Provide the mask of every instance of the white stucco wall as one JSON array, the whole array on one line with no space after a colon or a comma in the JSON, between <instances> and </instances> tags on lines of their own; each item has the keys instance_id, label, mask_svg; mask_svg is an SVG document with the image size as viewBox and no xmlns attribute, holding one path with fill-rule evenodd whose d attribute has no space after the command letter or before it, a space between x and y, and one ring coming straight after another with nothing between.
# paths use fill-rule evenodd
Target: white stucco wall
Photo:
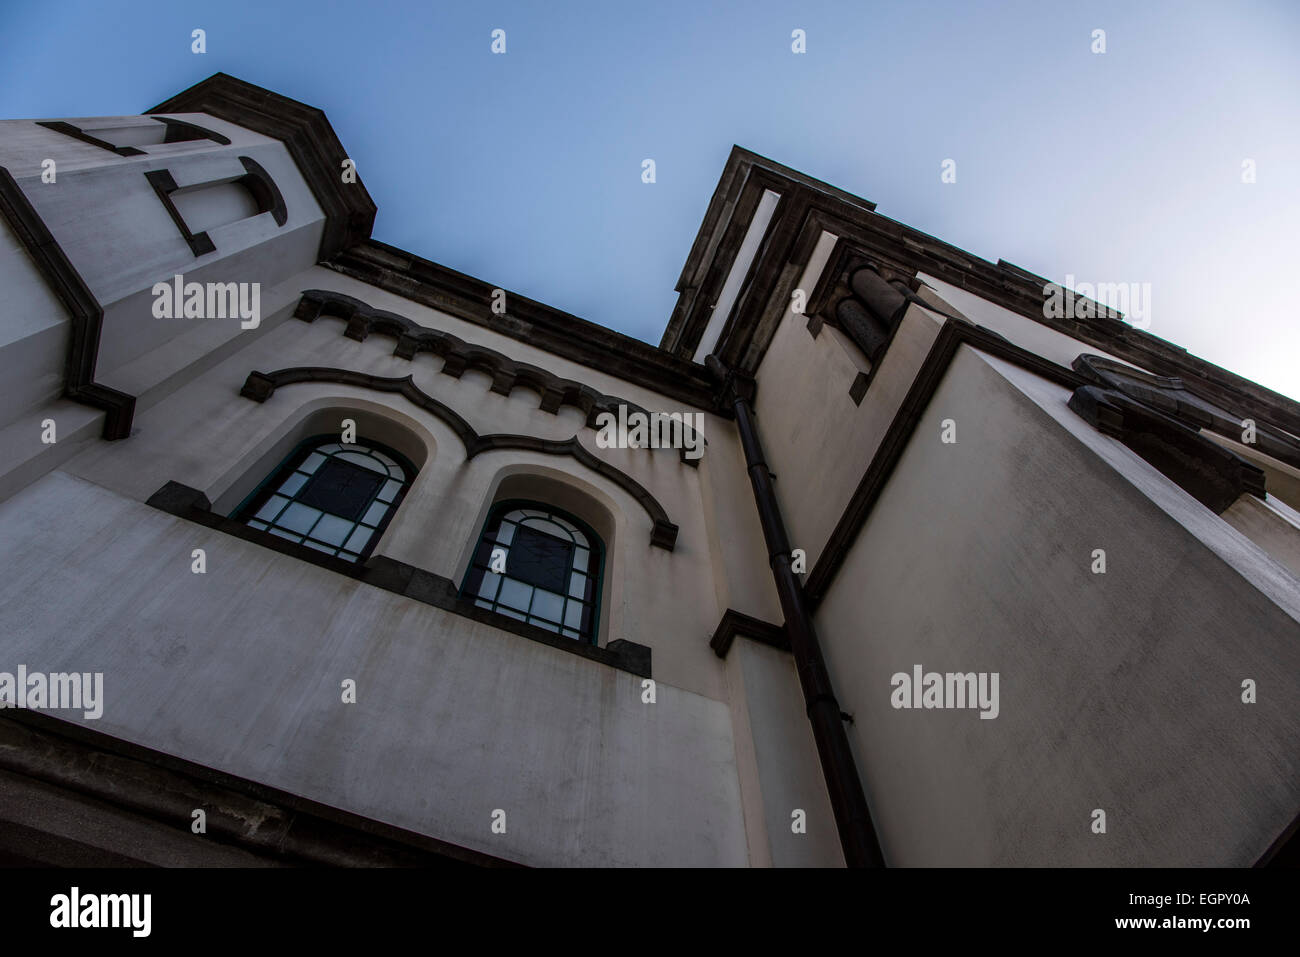
<instances>
[{"instance_id":1,"label":"white stucco wall","mask_svg":"<svg viewBox=\"0 0 1300 957\"><path fill-rule=\"evenodd\" d=\"M1065 408L1067 391L963 346L958 353L820 609L816 619L842 708L858 716L849 731L888 862L897 865L1250 865L1281 834L1300 805L1300 627L1283 568L1125 448L1094 431ZM973 710L894 709L890 677L918 664L927 671L1000 673L1000 715L989 721ZM1258 704L1242 703L1242 680L1258 682ZM940 442L943 419L956 421L956 444ZM1106 550L1107 573L1091 573L1095 548ZM1107 833L1092 832L1094 808L1107 812Z\"/></svg>"}]
</instances>

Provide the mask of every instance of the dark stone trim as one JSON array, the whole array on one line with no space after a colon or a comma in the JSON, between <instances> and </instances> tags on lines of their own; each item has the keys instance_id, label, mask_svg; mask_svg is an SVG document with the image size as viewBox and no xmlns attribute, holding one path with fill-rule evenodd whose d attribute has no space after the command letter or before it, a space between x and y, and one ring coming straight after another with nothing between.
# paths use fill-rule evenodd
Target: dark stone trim
<instances>
[{"instance_id":1,"label":"dark stone trim","mask_svg":"<svg viewBox=\"0 0 1300 957\"><path fill-rule=\"evenodd\" d=\"M206 128L190 122L163 116L155 116L150 118L167 125L167 129L164 140L165 144L176 142L185 142L206 139L221 145L230 145L231 141L228 137Z\"/></svg>"},{"instance_id":2,"label":"dark stone trim","mask_svg":"<svg viewBox=\"0 0 1300 957\"><path fill-rule=\"evenodd\" d=\"M869 385L871 378L867 373L859 372L855 377L853 382L850 387L849 392L850 397L855 405L860 405ZM872 371L876 368L873 366Z\"/></svg>"},{"instance_id":3,"label":"dark stone trim","mask_svg":"<svg viewBox=\"0 0 1300 957\"><path fill-rule=\"evenodd\" d=\"M377 210L359 176L354 183L342 182L343 163L347 154L322 111L219 72L153 108L147 113L203 113L283 142L327 218L318 253L320 262L369 237Z\"/></svg>"},{"instance_id":4,"label":"dark stone trim","mask_svg":"<svg viewBox=\"0 0 1300 957\"><path fill-rule=\"evenodd\" d=\"M106 141L95 137L75 126L64 121L37 121L36 125L46 128L121 156L130 156L145 155L145 151L134 147L118 147Z\"/></svg>"},{"instance_id":5,"label":"dark stone trim","mask_svg":"<svg viewBox=\"0 0 1300 957\"><path fill-rule=\"evenodd\" d=\"M194 838L237 848L291 866L408 867L514 867L518 864L329 806L93 730L86 726L27 709L10 709L0 719L0 768L151 820L184 835L189 833L194 808L205 809L207 834Z\"/></svg>"},{"instance_id":6,"label":"dark stone trim","mask_svg":"<svg viewBox=\"0 0 1300 957\"><path fill-rule=\"evenodd\" d=\"M274 180L261 165L251 158L242 155L238 157L247 174L238 180L253 194L263 212L269 212L278 226L284 226L287 221L287 208L283 197Z\"/></svg>"},{"instance_id":7,"label":"dark stone trim","mask_svg":"<svg viewBox=\"0 0 1300 957\"><path fill-rule=\"evenodd\" d=\"M193 123L166 117L155 116L150 118L165 125L163 144L194 141L206 139L222 145L229 145L231 141L225 136ZM129 156L147 155L147 151L131 146L119 147L96 137L65 121L36 121L36 125L46 128L124 157Z\"/></svg>"},{"instance_id":8,"label":"dark stone trim","mask_svg":"<svg viewBox=\"0 0 1300 957\"><path fill-rule=\"evenodd\" d=\"M1010 343L998 334L961 320L949 319L943 325L857 487L835 526L804 586L808 601L815 608L825 596L834 578L903 453L918 423L959 347L966 344L1015 364L1071 390L1087 384L1078 374Z\"/></svg>"},{"instance_id":9,"label":"dark stone trim","mask_svg":"<svg viewBox=\"0 0 1300 957\"><path fill-rule=\"evenodd\" d=\"M771 235L781 215L815 199L865 211L874 210L875 204L741 147L734 145L675 288L680 295L659 346L687 359L694 355L707 320L707 315L732 264L763 190L771 188L783 198L768 227ZM818 235L813 235L810 241L803 239L788 249L795 261L805 264ZM765 250L761 247L752 266L767 269L771 265L758 266ZM738 299L732 316L742 310ZM798 189L800 195L796 201L793 195Z\"/></svg>"},{"instance_id":10,"label":"dark stone trim","mask_svg":"<svg viewBox=\"0 0 1300 957\"><path fill-rule=\"evenodd\" d=\"M146 504L175 516L318 566L347 577L591 660L643 677L651 677L651 648L629 641L616 639L603 647L576 641L496 612L478 607L470 600L459 596L457 587L451 579L384 556L371 556L365 563L353 563L315 550L213 512L206 496L202 492L170 480L148 499Z\"/></svg>"},{"instance_id":11,"label":"dark stone trim","mask_svg":"<svg viewBox=\"0 0 1300 957\"><path fill-rule=\"evenodd\" d=\"M526 435L500 434L480 435L456 412L415 385L411 376L390 378L335 368L313 367L285 368L271 373L250 372L239 394L263 403L281 386L305 382L329 382L400 394L418 407L430 413L452 428L464 446L467 460L483 452L504 449L519 449L555 455L569 455L584 466L612 481L638 501L653 522L651 544L669 551L673 550L678 529L652 494L624 472L595 456L580 443L576 435L566 440L552 440Z\"/></svg>"},{"instance_id":12,"label":"dark stone trim","mask_svg":"<svg viewBox=\"0 0 1300 957\"><path fill-rule=\"evenodd\" d=\"M1265 497L1265 479L1262 471L1196 431L1115 390L1086 385L1075 390L1068 403L1069 408L1102 433L1116 438L1215 513L1221 514L1244 493Z\"/></svg>"},{"instance_id":13,"label":"dark stone trim","mask_svg":"<svg viewBox=\"0 0 1300 957\"><path fill-rule=\"evenodd\" d=\"M353 297L327 290L304 290L294 314L301 321L312 323L322 315L331 315L348 321L343 335L356 341L364 341L372 333L386 334L398 340L393 354L410 360L422 352L429 352L445 360L440 372L458 378L468 369L478 369L493 378L491 391L508 397L516 386L524 386L540 393L540 410L554 414L565 404L583 412L587 428L597 428L597 417L605 412L618 416L619 405L626 406L629 413L651 414L636 404L608 395L575 380L565 379L537 366L518 362L495 350L467 342L452 334L423 326L400 314L376 309ZM685 448L679 450L679 460L695 468L699 460L688 458Z\"/></svg>"},{"instance_id":14,"label":"dark stone trim","mask_svg":"<svg viewBox=\"0 0 1300 957\"><path fill-rule=\"evenodd\" d=\"M171 198L171 194L177 190L178 186L169 170L162 169L146 171L144 175L190 248L194 256L198 257L215 251L215 245L205 231L196 234L192 232Z\"/></svg>"},{"instance_id":15,"label":"dark stone trim","mask_svg":"<svg viewBox=\"0 0 1300 957\"><path fill-rule=\"evenodd\" d=\"M699 290L715 280L710 273L729 271L730 261L716 253L728 211L738 203L744 184L760 170L766 186L782 193L783 201L769 228L770 237L790 235L777 220L782 217L800 226L785 260L776 248L753 273L727 331L714 350L721 360L750 374L755 373L789 301L790 265L804 260L823 229L839 237L839 245L853 248L908 275L928 274L1158 375L1195 381L1197 392L1223 408L1235 410L1294 435L1300 435L1300 403L1187 353L1184 349L1121 321L1117 314L1096 303L1096 317L1081 319L1053 318L1044 315L1044 288L1049 281L1005 261L990 263L931 236L876 213L872 204L737 147L733 149L679 283L680 299L660 346L679 355L692 355L699 341L686 335L686 316L692 313Z\"/></svg>"},{"instance_id":16,"label":"dark stone trim","mask_svg":"<svg viewBox=\"0 0 1300 957\"><path fill-rule=\"evenodd\" d=\"M0 165L0 213L26 250L47 283L69 313L70 336L64 374L64 395L70 399L106 412L102 433L103 439L114 440L129 437L135 406L135 397L95 382L94 377L103 317L102 307L52 235L9 171Z\"/></svg>"},{"instance_id":17,"label":"dark stone trim","mask_svg":"<svg viewBox=\"0 0 1300 957\"><path fill-rule=\"evenodd\" d=\"M731 646L738 635L747 637L784 652L790 652L791 648L785 627L773 625L767 622L729 608L724 614L710 639L709 644L719 658L725 658Z\"/></svg>"},{"instance_id":18,"label":"dark stone trim","mask_svg":"<svg viewBox=\"0 0 1300 957\"><path fill-rule=\"evenodd\" d=\"M712 407L713 384L702 366L625 335L513 293L507 293L507 314L497 316L490 311L494 286L372 239L344 250L324 266L382 290L528 344L558 356L686 403L690 407L730 418L730 409Z\"/></svg>"},{"instance_id":19,"label":"dark stone trim","mask_svg":"<svg viewBox=\"0 0 1300 957\"><path fill-rule=\"evenodd\" d=\"M684 359L691 360L709 323L740 249L751 227L766 190L779 191L783 184L777 179L756 170L744 184L726 228L714 254L715 261L725 265L704 275L701 286L690 290L690 298L685 304L679 296L679 307L670 318L669 329L681 324L680 341L674 352ZM770 240L765 236L761 241L740 288L748 288L749 280L758 270ZM784 204L788 206L788 196L781 195L768 226L769 234ZM739 307L738 299L719 336L719 342L725 337Z\"/></svg>"},{"instance_id":20,"label":"dark stone trim","mask_svg":"<svg viewBox=\"0 0 1300 957\"><path fill-rule=\"evenodd\" d=\"M1180 378L1155 376L1108 358L1094 355L1081 354L1074 361L1071 366L1090 382L1103 388L1121 393L1138 403L1175 419L1193 430L1207 430L1240 443L1243 417L1199 395ZM1295 468L1300 468L1300 439L1270 428L1265 423L1257 423L1255 449Z\"/></svg>"}]
</instances>

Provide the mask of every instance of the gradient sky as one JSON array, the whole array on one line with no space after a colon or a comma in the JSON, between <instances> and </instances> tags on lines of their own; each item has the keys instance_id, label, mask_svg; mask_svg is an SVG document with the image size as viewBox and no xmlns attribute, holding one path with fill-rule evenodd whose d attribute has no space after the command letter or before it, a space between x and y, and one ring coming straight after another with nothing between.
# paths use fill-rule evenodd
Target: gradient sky
<instances>
[{"instance_id":1,"label":"gradient sky","mask_svg":"<svg viewBox=\"0 0 1300 957\"><path fill-rule=\"evenodd\" d=\"M1151 283L1151 332L1294 398L1300 398L1300 324L1290 283L1300 263L1300 2L856 2L849 3L567 2L500 3L128 0L61 0L56 5L0 0L0 117L51 118L138 113L220 70L325 110L379 208L374 238L656 344L676 300L675 283L733 142L875 202L880 212L990 260L1002 258L1053 280ZM207 30L207 54L190 52L192 29ZM494 28L507 30L507 54L489 52ZM794 28L807 31L807 54L789 50ZM957 183L940 182L941 162L957 160ZM657 183L640 182L644 158L656 160ZM1107 53L1091 53L1091 33L1106 30ZM1242 184L1241 163L1256 162L1257 183Z\"/></svg>"}]
</instances>

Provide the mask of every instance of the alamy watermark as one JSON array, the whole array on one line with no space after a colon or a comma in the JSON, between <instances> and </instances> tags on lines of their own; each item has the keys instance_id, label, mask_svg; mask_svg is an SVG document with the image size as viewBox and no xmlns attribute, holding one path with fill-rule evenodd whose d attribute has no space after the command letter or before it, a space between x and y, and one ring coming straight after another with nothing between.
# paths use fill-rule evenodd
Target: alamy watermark
<instances>
[{"instance_id":1,"label":"alamy watermark","mask_svg":"<svg viewBox=\"0 0 1300 957\"><path fill-rule=\"evenodd\" d=\"M260 323L260 282L201 283L184 281L183 275L176 274L172 283L160 282L153 284L153 317L158 318L189 318L212 319L239 318L241 329L255 329Z\"/></svg>"},{"instance_id":2,"label":"alamy watermark","mask_svg":"<svg viewBox=\"0 0 1300 957\"><path fill-rule=\"evenodd\" d=\"M0 708L45 709L83 709L84 718L91 720L101 718L103 711L103 673L53 673L29 672L25 665L19 665L16 673L0 672Z\"/></svg>"},{"instance_id":3,"label":"alamy watermark","mask_svg":"<svg viewBox=\"0 0 1300 957\"><path fill-rule=\"evenodd\" d=\"M697 459L703 455L703 413L677 412L668 413L658 412L648 414L640 411L629 411L626 404L619 404L617 416L610 412L599 413L596 417L597 432L596 443L599 448L667 448L684 449L686 458Z\"/></svg>"},{"instance_id":4,"label":"alamy watermark","mask_svg":"<svg viewBox=\"0 0 1300 957\"><path fill-rule=\"evenodd\" d=\"M1099 306L1121 313L1134 328L1147 329L1151 323L1151 283L1099 283L1077 282L1073 275L1067 275L1065 286L1049 283L1043 287L1044 300L1043 311L1044 318L1062 318L1079 319L1096 318L1106 314Z\"/></svg>"},{"instance_id":5,"label":"alamy watermark","mask_svg":"<svg viewBox=\"0 0 1300 957\"><path fill-rule=\"evenodd\" d=\"M1000 712L999 697L999 673L951 673L923 672L922 665L916 664L911 675L903 672L895 673L891 679L891 705L896 709L949 709L980 708L980 719L995 719Z\"/></svg>"},{"instance_id":6,"label":"alamy watermark","mask_svg":"<svg viewBox=\"0 0 1300 957\"><path fill-rule=\"evenodd\" d=\"M57 894L51 897L50 925L54 928L129 928L135 938L149 937L151 931L151 893L114 894L84 894L74 885L67 894Z\"/></svg>"}]
</instances>

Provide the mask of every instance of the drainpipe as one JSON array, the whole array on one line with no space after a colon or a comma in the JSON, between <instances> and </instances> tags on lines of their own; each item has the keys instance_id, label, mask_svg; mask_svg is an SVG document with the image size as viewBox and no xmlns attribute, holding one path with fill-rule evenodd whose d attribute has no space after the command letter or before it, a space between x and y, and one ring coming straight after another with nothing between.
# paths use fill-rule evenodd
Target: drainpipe
<instances>
[{"instance_id":1,"label":"drainpipe","mask_svg":"<svg viewBox=\"0 0 1300 957\"><path fill-rule=\"evenodd\" d=\"M830 679L800 582L793 571L791 549L754 420L751 404L755 390L755 380L727 369L715 355L706 357L705 365L723 386L722 399L732 403L762 528L769 553L769 559L818 752L846 863L850 867L883 867L884 862Z\"/></svg>"}]
</instances>

